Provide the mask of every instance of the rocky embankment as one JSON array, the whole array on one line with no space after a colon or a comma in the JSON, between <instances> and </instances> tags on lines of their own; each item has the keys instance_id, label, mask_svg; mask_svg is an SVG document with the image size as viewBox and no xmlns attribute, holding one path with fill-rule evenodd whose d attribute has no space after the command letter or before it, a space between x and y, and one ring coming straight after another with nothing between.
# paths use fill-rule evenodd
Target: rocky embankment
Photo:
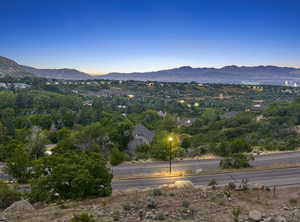
<instances>
[{"instance_id":1,"label":"rocky embankment","mask_svg":"<svg viewBox=\"0 0 300 222\"><path fill-rule=\"evenodd\" d=\"M111 197L80 201L62 202L54 204L46 205L39 203L31 205L26 201L19 201L8 208L1 213L0 221L18 222L23 221L37 222L50 221L55 222L70 221L77 216L83 216L88 217L100 222L119 221L126 222L145 221L155 221L218 222L300 222L300 192L299 188L280 189L264 187L263 185L246 183L247 181L238 184L232 183L225 186L218 186L215 181L211 181L210 186L194 186L190 181L177 181L175 184L162 186L158 189L154 189L123 191L115 191Z\"/></svg>"}]
</instances>

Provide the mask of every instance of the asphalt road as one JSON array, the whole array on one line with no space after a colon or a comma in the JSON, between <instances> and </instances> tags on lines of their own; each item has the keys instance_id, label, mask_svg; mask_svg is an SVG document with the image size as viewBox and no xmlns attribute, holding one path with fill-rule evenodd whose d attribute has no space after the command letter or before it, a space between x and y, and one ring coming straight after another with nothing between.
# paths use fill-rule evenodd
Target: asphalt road
<instances>
[{"instance_id":1,"label":"asphalt road","mask_svg":"<svg viewBox=\"0 0 300 222\"><path fill-rule=\"evenodd\" d=\"M300 186L300 168L287 168L283 169L264 170L258 171L247 171L241 172L229 173L210 175L203 175L186 177L168 178L169 177L162 178L142 179L113 181L113 189L118 190L125 190L131 188L135 188L140 189L157 187L164 184L172 184L178 180L189 180L195 185L207 185L210 180L215 179L218 184L226 184L231 181L238 182L245 178L251 183L257 183L262 184L266 186L275 186L283 187Z\"/></svg>"},{"instance_id":2,"label":"asphalt road","mask_svg":"<svg viewBox=\"0 0 300 222\"><path fill-rule=\"evenodd\" d=\"M113 167L113 172L116 177L123 177L141 174L145 174L156 173L166 171L168 171L169 167L168 162L164 162L158 161L159 162L147 163L127 164L123 164L119 166ZM294 152L281 153L264 155L257 156L255 160L251 162L251 166L274 166L283 164L287 164L300 163L300 154L299 150ZM219 169L219 160L215 159L210 159L206 160L190 160L172 161L172 170L195 170L199 169L206 170Z\"/></svg>"}]
</instances>

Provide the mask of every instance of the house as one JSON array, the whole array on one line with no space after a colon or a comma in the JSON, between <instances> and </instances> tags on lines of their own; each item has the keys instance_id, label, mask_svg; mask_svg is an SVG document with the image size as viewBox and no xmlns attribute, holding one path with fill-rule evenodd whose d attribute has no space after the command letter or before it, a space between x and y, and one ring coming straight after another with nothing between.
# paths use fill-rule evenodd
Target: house
<instances>
[{"instance_id":1,"label":"house","mask_svg":"<svg viewBox=\"0 0 300 222\"><path fill-rule=\"evenodd\" d=\"M264 119L264 115L260 115L256 116L256 122L259 122Z\"/></svg>"},{"instance_id":2,"label":"house","mask_svg":"<svg viewBox=\"0 0 300 222\"><path fill-rule=\"evenodd\" d=\"M179 117L177 117L176 121L177 121L178 126L182 126L187 127L191 126L196 120L196 118Z\"/></svg>"},{"instance_id":3,"label":"house","mask_svg":"<svg viewBox=\"0 0 300 222\"><path fill-rule=\"evenodd\" d=\"M146 128L144 125L140 124L133 129L132 134L133 138L128 145L128 150L131 154L132 153L139 147L146 144L150 144L152 141L155 134L154 132Z\"/></svg>"},{"instance_id":4,"label":"house","mask_svg":"<svg viewBox=\"0 0 300 222\"><path fill-rule=\"evenodd\" d=\"M7 88L7 84L3 82L0 82L0 88Z\"/></svg>"},{"instance_id":5,"label":"house","mask_svg":"<svg viewBox=\"0 0 300 222\"><path fill-rule=\"evenodd\" d=\"M133 99L135 96L136 95L130 94L128 96L129 99Z\"/></svg>"},{"instance_id":6,"label":"house","mask_svg":"<svg viewBox=\"0 0 300 222\"><path fill-rule=\"evenodd\" d=\"M23 83L14 83L14 87L20 89L25 89L31 87L31 85Z\"/></svg>"},{"instance_id":7,"label":"house","mask_svg":"<svg viewBox=\"0 0 300 222\"><path fill-rule=\"evenodd\" d=\"M92 106L93 104L94 103L90 100L87 100L83 102L83 105L86 106Z\"/></svg>"},{"instance_id":8,"label":"house","mask_svg":"<svg viewBox=\"0 0 300 222\"><path fill-rule=\"evenodd\" d=\"M160 117L164 117L163 118L167 116L167 113L162 111L158 111L157 113Z\"/></svg>"},{"instance_id":9,"label":"house","mask_svg":"<svg viewBox=\"0 0 300 222\"><path fill-rule=\"evenodd\" d=\"M265 111L267 108L267 106L262 104L257 104L253 105L250 109L245 110L247 111L258 112Z\"/></svg>"}]
</instances>

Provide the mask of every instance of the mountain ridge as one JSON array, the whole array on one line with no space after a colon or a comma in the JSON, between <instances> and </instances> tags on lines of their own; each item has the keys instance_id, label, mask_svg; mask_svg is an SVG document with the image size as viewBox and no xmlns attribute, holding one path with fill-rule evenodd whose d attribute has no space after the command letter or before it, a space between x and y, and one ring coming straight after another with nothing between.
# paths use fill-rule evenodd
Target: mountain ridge
<instances>
[{"instance_id":1,"label":"mountain ridge","mask_svg":"<svg viewBox=\"0 0 300 222\"><path fill-rule=\"evenodd\" d=\"M193 81L203 83L213 83L236 84L247 82L258 84L282 85L290 82L293 84L300 84L300 69L293 67L283 67L271 65L247 66L230 65L219 68L209 67L211 68L205 67L194 68L190 66L183 66L169 69L147 72L134 72L130 73L114 72L102 75L92 75L72 68L50 69L40 69L29 66L21 65L14 61L6 57L0 56L0 76L8 75L17 77L32 76L54 79L79 80L96 79L127 80L151 81L174 82L189 82Z\"/></svg>"}]
</instances>

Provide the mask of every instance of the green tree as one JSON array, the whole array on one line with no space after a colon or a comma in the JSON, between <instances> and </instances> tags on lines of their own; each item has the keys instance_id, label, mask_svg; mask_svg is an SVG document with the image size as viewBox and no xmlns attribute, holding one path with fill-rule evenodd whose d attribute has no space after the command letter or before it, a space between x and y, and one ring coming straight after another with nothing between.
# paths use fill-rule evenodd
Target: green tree
<instances>
[{"instance_id":1,"label":"green tree","mask_svg":"<svg viewBox=\"0 0 300 222\"><path fill-rule=\"evenodd\" d=\"M31 165L31 161L30 160L29 155L22 147L18 146L19 147L16 147L14 152L7 160L6 165L7 163L6 169L9 175L10 175L14 178L20 183L26 183L30 179L31 173L30 169Z\"/></svg>"},{"instance_id":2,"label":"green tree","mask_svg":"<svg viewBox=\"0 0 300 222\"><path fill-rule=\"evenodd\" d=\"M33 127L31 130L31 135L29 139L29 142L27 146L28 152L32 160L33 159L37 159L40 157L44 156L45 152L46 135L44 133L39 127Z\"/></svg>"},{"instance_id":3,"label":"green tree","mask_svg":"<svg viewBox=\"0 0 300 222\"><path fill-rule=\"evenodd\" d=\"M151 155L154 159L163 160L168 160L170 156L170 151L171 153L171 157L172 159L182 154L183 150L179 145L180 143L178 135L171 133L167 131L160 131L155 135L152 143L150 153L151 151ZM172 141L168 141L170 137L172 137Z\"/></svg>"},{"instance_id":4,"label":"green tree","mask_svg":"<svg viewBox=\"0 0 300 222\"><path fill-rule=\"evenodd\" d=\"M236 153L251 152L252 150L250 145L245 142L246 141L240 138L237 138L232 141L230 145L230 149L231 153Z\"/></svg>"},{"instance_id":5,"label":"green tree","mask_svg":"<svg viewBox=\"0 0 300 222\"><path fill-rule=\"evenodd\" d=\"M63 153L54 153L53 155L41 158L34 163L34 178L32 181L32 188L31 197L33 201L52 201L56 199L74 199L101 196L107 196L111 194L112 190L111 184L112 174L106 166L106 162L99 154L90 152L83 152L78 150L76 151L70 151Z\"/></svg>"},{"instance_id":6,"label":"green tree","mask_svg":"<svg viewBox=\"0 0 300 222\"><path fill-rule=\"evenodd\" d=\"M120 151L117 147L114 147L111 152L110 159L111 166L112 165L118 165L124 161L125 159L125 154Z\"/></svg>"}]
</instances>

